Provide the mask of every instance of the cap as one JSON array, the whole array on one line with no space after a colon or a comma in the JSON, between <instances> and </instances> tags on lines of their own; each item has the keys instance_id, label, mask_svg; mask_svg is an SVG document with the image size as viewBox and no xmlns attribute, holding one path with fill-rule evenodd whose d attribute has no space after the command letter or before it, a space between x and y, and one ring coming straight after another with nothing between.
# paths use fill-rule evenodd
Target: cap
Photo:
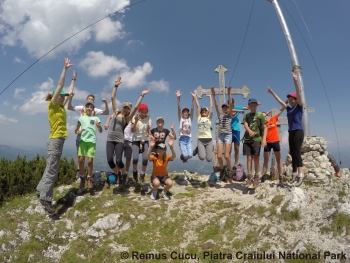
<instances>
[{"instance_id":1,"label":"cap","mask_svg":"<svg viewBox=\"0 0 350 263\"><path fill-rule=\"evenodd\" d=\"M139 111L143 110L147 110L148 112L148 106L145 104L141 104L139 107Z\"/></svg>"},{"instance_id":2,"label":"cap","mask_svg":"<svg viewBox=\"0 0 350 263\"><path fill-rule=\"evenodd\" d=\"M189 109L188 108L184 108L183 107L182 112L187 111L189 112Z\"/></svg>"},{"instance_id":3,"label":"cap","mask_svg":"<svg viewBox=\"0 0 350 263\"><path fill-rule=\"evenodd\" d=\"M297 96L295 92L292 92L290 93L286 96L287 98L292 97L296 99L297 99Z\"/></svg>"},{"instance_id":4,"label":"cap","mask_svg":"<svg viewBox=\"0 0 350 263\"><path fill-rule=\"evenodd\" d=\"M209 111L207 107L202 107L201 110L202 112L204 110Z\"/></svg>"},{"instance_id":5,"label":"cap","mask_svg":"<svg viewBox=\"0 0 350 263\"><path fill-rule=\"evenodd\" d=\"M87 100L85 104L85 106L89 105L90 104L94 106L95 106L93 101L89 100Z\"/></svg>"},{"instance_id":6,"label":"cap","mask_svg":"<svg viewBox=\"0 0 350 263\"><path fill-rule=\"evenodd\" d=\"M127 101L125 101L124 103L123 101L122 108L127 107L130 109L132 109L132 103L131 103Z\"/></svg>"},{"instance_id":7,"label":"cap","mask_svg":"<svg viewBox=\"0 0 350 263\"><path fill-rule=\"evenodd\" d=\"M161 143L157 145L157 148L166 149L166 145L163 143Z\"/></svg>"},{"instance_id":8,"label":"cap","mask_svg":"<svg viewBox=\"0 0 350 263\"><path fill-rule=\"evenodd\" d=\"M224 105L223 103L221 107L223 108L224 107L229 107L228 104L224 103Z\"/></svg>"},{"instance_id":9,"label":"cap","mask_svg":"<svg viewBox=\"0 0 350 263\"><path fill-rule=\"evenodd\" d=\"M249 98L248 105L251 103L258 103L258 102L255 98L251 98L250 100Z\"/></svg>"},{"instance_id":10,"label":"cap","mask_svg":"<svg viewBox=\"0 0 350 263\"><path fill-rule=\"evenodd\" d=\"M156 123L158 120L163 120L164 123L164 118L163 117L159 117L156 119Z\"/></svg>"},{"instance_id":11,"label":"cap","mask_svg":"<svg viewBox=\"0 0 350 263\"><path fill-rule=\"evenodd\" d=\"M66 92L62 90L60 93L60 95L69 96L69 93ZM54 94L56 90L57 89L53 90L52 95L54 95Z\"/></svg>"}]
</instances>

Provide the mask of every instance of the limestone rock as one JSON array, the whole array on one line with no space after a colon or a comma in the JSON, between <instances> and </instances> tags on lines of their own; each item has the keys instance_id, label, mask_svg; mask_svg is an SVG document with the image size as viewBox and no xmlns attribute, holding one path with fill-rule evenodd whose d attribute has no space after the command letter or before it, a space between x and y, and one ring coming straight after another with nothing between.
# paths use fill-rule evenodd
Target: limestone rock
<instances>
[{"instance_id":1,"label":"limestone rock","mask_svg":"<svg viewBox=\"0 0 350 263\"><path fill-rule=\"evenodd\" d=\"M109 215L103 218L98 219L92 226L92 228L97 229L108 229L116 227L118 223L119 219L120 216L117 214L109 214Z\"/></svg>"},{"instance_id":2,"label":"limestone rock","mask_svg":"<svg viewBox=\"0 0 350 263\"><path fill-rule=\"evenodd\" d=\"M307 205L308 200L308 196L305 190L301 188L297 187L296 187L292 189L288 196L286 196L286 199L289 200L289 203L287 207L287 211L291 212L289 211L299 210Z\"/></svg>"}]
</instances>

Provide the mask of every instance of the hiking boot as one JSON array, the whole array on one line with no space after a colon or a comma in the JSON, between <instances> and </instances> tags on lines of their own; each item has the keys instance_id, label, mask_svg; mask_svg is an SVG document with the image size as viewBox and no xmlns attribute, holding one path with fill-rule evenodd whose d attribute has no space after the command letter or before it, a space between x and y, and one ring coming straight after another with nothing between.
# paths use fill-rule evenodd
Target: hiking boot
<instances>
[{"instance_id":1,"label":"hiking boot","mask_svg":"<svg viewBox=\"0 0 350 263\"><path fill-rule=\"evenodd\" d=\"M259 175L255 175L254 178L253 184L253 188L257 188L259 184Z\"/></svg>"},{"instance_id":2,"label":"hiking boot","mask_svg":"<svg viewBox=\"0 0 350 263\"><path fill-rule=\"evenodd\" d=\"M297 177L297 173L293 173L292 176L290 183L292 183L296 181Z\"/></svg>"},{"instance_id":3,"label":"hiking boot","mask_svg":"<svg viewBox=\"0 0 350 263\"><path fill-rule=\"evenodd\" d=\"M120 170L117 172L116 179L116 184L120 184L122 180L122 174Z\"/></svg>"},{"instance_id":4,"label":"hiking boot","mask_svg":"<svg viewBox=\"0 0 350 263\"><path fill-rule=\"evenodd\" d=\"M297 187L301 186L304 179L305 179L305 175L303 174L299 177L298 175L295 185Z\"/></svg>"},{"instance_id":5,"label":"hiking boot","mask_svg":"<svg viewBox=\"0 0 350 263\"><path fill-rule=\"evenodd\" d=\"M138 172L137 171L133 171L133 178L136 183L138 183Z\"/></svg>"},{"instance_id":6,"label":"hiking boot","mask_svg":"<svg viewBox=\"0 0 350 263\"><path fill-rule=\"evenodd\" d=\"M252 175L250 174L248 174L246 181L245 187L246 186L248 188L252 188Z\"/></svg>"},{"instance_id":7,"label":"hiking boot","mask_svg":"<svg viewBox=\"0 0 350 263\"><path fill-rule=\"evenodd\" d=\"M181 153L180 158L183 163L185 163L186 162L183 155Z\"/></svg>"},{"instance_id":8,"label":"hiking boot","mask_svg":"<svg viewBox=\"0 0 350 263\"><path fill-rule=\"evenodd\" d=\"M54 205L53 206L51 201L48 201L40 199L40 202L41 204L48 213L51 214L55 213L56 209L56 208Z\"/></svg>"},{"instance_id":9,"label":"hiking boot","mask_svg":"<svg viewBox=\"0 0 350 263\"><path fill-rule=\"evenodd\" d=\"M281 176L279 176L279 185L282 186L283 186L283 177Z\"/></svg>"},{"instance_id":10,"label":"hiking boot","mask_svg":"<svg viewBox=\"0 0 350 263\"><path fill-rule=\"evenodd\" d=\"M93 188L92 177L91 176L87 176L87 184L89 189L92 189Z\"/></svg>"},{"instance_id":11,"label":"hiking boot","mask_svg":"<svg viewBox=\"0 0 350 263\"><path fill-rule=\"evenodd\" d=\"M81 176L80 174L80 185L77 193L80 194L82 194L84 192L85 184L85 176Z\"/></svg>"},{"instance_id":12,"label":"hiking boot","mask_svg":"<svg viewBox=\"0 0 350 263\"><path fill-rule=\"evenodd\" d=\"M121 183L120 184L126 185L127 183L128 175L127 174L123 174L121 178Z\"/></svg>"},{"instance_id":13,"label":"hiking boot","mask_svg":"<svg viewBox=\"0 0 350 263\"><path fill-rule=\"evenodd\" d=\"M233 171L232 170L228 170L227 173L227 177L228 177L226 181L226 182L230 182L230 184L233 180Z\"/></svg>"},{"instance_id":14,"label":"hiking boot","mask_svg":"<svg viewBox=\"0 0 350 263\"><path fill-rule=\"evenodd\" d=\"M144 184L145 182L145 174L142 174L141 172L140 177L140 183Z\"/></svg>"},{"instance_id":15,"label":"hiking boot","mask_svg":"<svg viewBox=\"0 0 350 263\"><path fill-rule=\"evenodd\" d=\"M220 180L221 182L224 178L224 169L220 169L219 181Z\"/></svg>"},{"instance_id":16,"label":"hiking boot","mask_svg":"<svg viewBox=\"0 0 350 263\"><path fill-rule=\"evenodd\" d=\"M150 198L153 200L157 200L156 199L157 192L152 190Z\"/></svg>"},{"instance_id":17,"label":"hiking boot","mask_svg":"<svg viewBox=\"0 0 350 263\"><path fill-rule=\"evenodd\" d=\"M262 174L261 181L262 183L266 181L269 175L268 174L264 174L263 176Z\"/></svg>"},{"instance_id":18,"label":"hiking boot","mask_svg":"<svg viewBox=\"0 0 350 263\"><path fill-rule=\"evenodd\" d=\"M170 201L170 196L167 195L167 193L162 192L162 195L163 199L168 201L169 199Z\"/></svg>"},{"instance_id":19,"label":"hiking boot","mask_svg":"<svg viewBox=\"0 0 350 263\"><path fill-rule=\"evenodd\" d=\"M198 147L196 147L193 151L193 156L196 156L198 153Z\"/></svg>"}]
</instances>

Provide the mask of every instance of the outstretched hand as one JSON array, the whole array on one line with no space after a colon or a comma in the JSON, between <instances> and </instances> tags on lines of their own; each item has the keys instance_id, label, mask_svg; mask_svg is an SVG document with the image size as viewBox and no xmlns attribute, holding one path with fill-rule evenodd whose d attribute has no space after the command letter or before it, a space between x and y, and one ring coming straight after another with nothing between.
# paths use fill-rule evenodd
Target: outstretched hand
<instances>
[{"instance_id":1,"label":"outstretched hand","mask_svg":"<svg viewBox=\"0 0 350 263\"><path fill-rule=\"evenodd\" d=\"M291 72L292 76L295 82L296 80L297 82L298 76L294 73L296 72Z\"/></svg>"},{"instance_id":2,"label":"outstretched hand","mask_svg":"<svg viewBox=\"0 0 350 263\"><path fill-rule=\"evenodd\" d=\"M148 93L150 92L150 88L146 89L148 90L143 90L141 94L143 96Z\"/></svg>"},{"instance_id":3,"label":"outstretched hand","mask_svg":"<svg viewBox=\"0 0 350 263\"><path fill-rule=\"evenodd\" d=\"M174 123L172 123L170 127L171 130L175 129L174 128Z\"/></svg>"},{"instance_id":4,"label":"outstretched hand","mask_svg":"<svg viewBox=\"0 0 350 263\"><path fill-rule=\"evenodd\" d=\"M273 91L272 90L268 85L267 89L268 93L273 94Z\"/></svg>"},{"instance_id":5,"label":"outstretched hand","mask_svg":"<svg viewBox=\"0 0 350 263\"><path fill-rule=\"evenodd\" d=\"M215 94L215 88L213 87L211 87L211 92L214 96Z\"/></svg>"},{"instance_id":6,"label":"outstretched hand","mask_svg":"<svg viewBox=\"0 0 350 263\"><path fill-rule=\"evenodd\" d=\"M204 96L208 96L206 97L211 98L211 94L207 94Z\"/></svg>"},{"instance_id":7,"label":"outstretched hand","mask_svg":"<svg viewBox=\"0 0 350 263\"><path fill-rule=\"evenodd\" d=\"M190 92L193 98L195 99L196 98L196 94L191 92Z\"/></svg>"},{"instance_id":8,"label":"outstretched hand","mask_svg":"<svg viewBox=\"0 0 350 263\"><path fill-rule=\"evenodd\" d=\"M155 138L151 135L149 135L150 141L150 148L153 148L154 147L156 142Z\"/></svg>"},{"instance_id":9,"label":"outstretched hand","mask_svg":"<svg viewBox=\"0 0 350 263\"><path fill-rule=\"evenodd\" d=\"M71 92L69 96L71 97L69 98L73 98L75 94L73 93L75 92Z\"/></svg>"},{"instance_id":10,"label":"outstretched hand","mask_svg":"<svg viewBox=\"0 0 350 263\"><path fill-rule=\"evenodd\" d=\"M70 63L70 59L66 58L64 58L65 68L67 69L72 66L75 65Z\"/></svg>"},{"instance_id":11,"label":"outstretched hand","mask_svg":"<svg viewBox=\"0 0 350 263\"><path fill-rule=\"evenodd\" d=\"M107 101L104 97L102 100L103 103L107 103Z\"/></svg>"},{"instance_id":12,"label":"outstretched hand","mask_svg":"<svg viewBox=\"0 0 350 263\"><path fill-rule=\"evenodd\" d=\"M134 117L134 119L137 123L138 120L140 120L140 118L138 114L137 113Z\"/></svg>"},{"instance_id":13,"label":"outstretched hand","mask_svg":"<svg viewBox=\"0 0 350 263\"><path fill-rule=\"evenodd\" d=\"M115 85L118 86L121 84L121 76L118 76L115 80Z\"/></svg>"},{"instance_id":14,"label":"outstretched hand","mask_svg":"<svg viewBox=\"0 0 350 263\"><path fill-rule=\"evenodd\" d=\"M178 98L181 97L182 93L181 94L180 90L177 90L175 93Z\"/></svg>"},{"instance_id":15,"label":"outstretched hand","mask_svg":"<svg viewBox=\"0 0 350 263\"><path fill-rule=\"evenodd\" d=\"M171 134L169 134L168 144L170 148L171 146L172 148L174 141L174 136Z\"/></svg>"},{"instance_id":16,"label":"outstretched hand","mask_svg":"<svg viewBox=\"0 0 350 263\"><path fill-rule=\"evenodd\" d=\"M76 80L77 74L78 73L74 70L72 74L72 80Z\"/></svg>"},{"instance_id":17,"label":"outstretched hand","mask_svg":"<svg viewBox=\"0 0 350 263\"><path fill-rule=\"evenodd\" d=\"M228 90L228 94L230 94L232 89L232 86L230 86L226 89Z\"/></svg>"}]
</instances>

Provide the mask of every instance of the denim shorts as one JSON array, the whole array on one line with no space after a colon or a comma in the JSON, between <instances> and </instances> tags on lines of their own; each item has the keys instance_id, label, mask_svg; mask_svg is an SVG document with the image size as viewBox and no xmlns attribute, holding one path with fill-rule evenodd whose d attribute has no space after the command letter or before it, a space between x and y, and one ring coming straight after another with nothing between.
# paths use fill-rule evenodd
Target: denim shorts
<instances>
[{"instance_id":1,"label":"denim shorts","mask_svg":"<svg viewBox=\"0 0 350 263\"><path fill-rule=\"evenodd\" d=\"M232 134L225 133L221 133L220 135L219 133L218 139L218 143L227 144L231 144L232 142Z\"/></svg>"}]
</instances>

